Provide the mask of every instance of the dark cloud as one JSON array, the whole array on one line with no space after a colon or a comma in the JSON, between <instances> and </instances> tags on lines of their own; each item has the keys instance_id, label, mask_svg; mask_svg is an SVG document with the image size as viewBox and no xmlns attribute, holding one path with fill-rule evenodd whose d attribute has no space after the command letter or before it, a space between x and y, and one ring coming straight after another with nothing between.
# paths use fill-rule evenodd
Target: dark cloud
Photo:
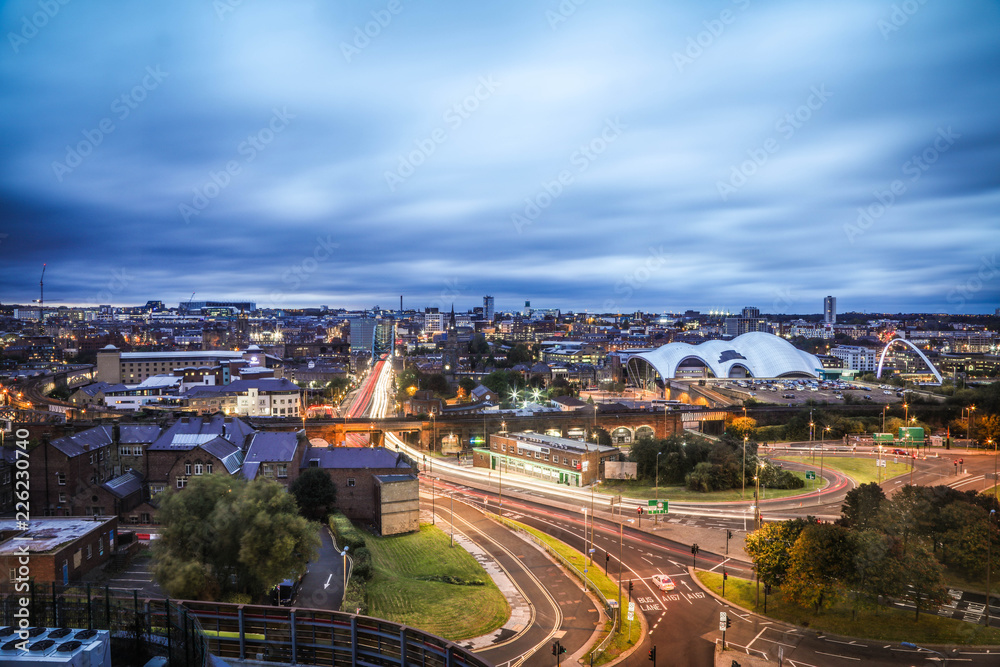
<instances>
[{"instance_id":1,"label":"dark cloud","mask_svg":"<svg viewBox=\"0 0 1000 667\"><path fill-rule=\"evenodd\" d=\"M848 2L819 6L738 1L584 5L568 16L558 15L558 4L434 5L407 2L388 19L379 3L357 7L296 2L265 6L243 3L220 13L210 2L157 7L66 5L31 37L18 37L37 3L7 2L0 13L6 48L0 50L0 234L0 300L25 302L34 297L41 262L48 262L47 294L53 303L184 301L193 290L204 296L253 298L262 304L354 306L394 303L402 292L411 306L449 301L464 309L490 292L504 308L523 304L594 310L741 308L816 313L825 294L837 294L842 309L985 312L997 307L1000 276L975 282L996 253L999 145L997 129L1000 9L985 0L954 6L929 3L902 17L892 3ZM884 203L897 180L904 188ZM945 147L940 132L958 135ZM934 157L914 168L914 156Z\"/></svg>"}]
</instances>

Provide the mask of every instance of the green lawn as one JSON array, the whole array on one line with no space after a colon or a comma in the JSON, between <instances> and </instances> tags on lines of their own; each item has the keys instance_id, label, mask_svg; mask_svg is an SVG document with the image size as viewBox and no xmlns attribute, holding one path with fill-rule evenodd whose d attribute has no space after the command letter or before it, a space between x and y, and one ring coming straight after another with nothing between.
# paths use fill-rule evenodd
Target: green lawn
<instances>
[{"instance_id":1,"label":"green lawn","mask_svg":"<svg viewBox=\"0 0 1000 667\"><path fill-rule=\"evenodd\" d=\"M419 628L454 641L486 634L502 626L509 617L510 611L506 600L490 577L467 551L457 546L451 548L449 535L432 525L424 524L417 533L381 538L366 536L367 547L371 550L374 573L367 585L367 597L370 615Z\"/></svg>"},{"instance_id":2,"label":"green lawn","mask_svg":"<svg viewBox=\"0 0 1000 667\"><path fill-rule=\"evenodd\" d=\"M876 457L845 457L823 456L822 461L824 467L836 470L850 477L859 485L877 481ZM882 470L881 481L883 482L901 475L910 473L910 460L905 457L895 457L889 456L882 459L886 461L886 467ZM821 463L820 457L816 456L815 463L812 456L804 457L781 456L780 460L813 465L818 471ZM896 464L894 460L900 461Z\"/></svg>"},{"instance_id":3,"label":"green lawn","mask_svg":"<svg viewBox=\"0 0 1000 667\"><path fill-rule=\"evenodd\" d=\"M683 486L673 486L659 485L659 499L680 502L735 502L741 500L742 489L727 490L707 493L689 490ZM616 480L606 480L594 488L598 493L637 499L655 499L655 487L638 481ZM806 482L806 487L798 489L765 489L762 494L764 499L773 499L804 494L816 489L819 481L805 480L804 471L791 471L798 477ZM754 487L748 485L743 500L753 500Z\"/></svg>"},{"instance_id":4,"label":"green lawn","mask_svg":"<svg viewBox=\"0 0 1000 667\"><path fill-rule=\"evenodd\" d=\"M919 644L965 644L1000 645L1000 629L988 628L959 620L941 617L933 613L921 612L918 622L911 611L888 608L860 612L853 621L851 610L846 604L823 611L819 614L784 601L779 590L767 596L768 617L819 631L854 637L894 642L907 641ZM754 610L757 589L755 582L730 576L726 584L726 599L746 609ZM698 570L697 576L710 589L721 595L722 574ZM763 613L764 595L761 587L759 612Z\"/></svg>"}]
</instances>

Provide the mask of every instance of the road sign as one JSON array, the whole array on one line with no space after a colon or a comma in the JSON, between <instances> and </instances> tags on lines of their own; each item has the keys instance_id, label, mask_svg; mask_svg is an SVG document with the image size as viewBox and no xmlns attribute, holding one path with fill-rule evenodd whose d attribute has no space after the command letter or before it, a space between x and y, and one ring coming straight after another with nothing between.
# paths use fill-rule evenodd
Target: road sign
<instances>
[{"instance_id":1,"label":"road sign","mask_svg":"<svg viewBox=\"0 0 1000 667\"><path fill-rule=\"evenodd\" d=\"M720 612L719 628L721 632L726 630L727 612Z\"/></svg>"},{"instance_id":2,"label":"road sign","mask_svg":"<svg viewBox=\"0 0 1000 667\"><path fill-rule=\"evenodd\" d=\"M635 607L635 603L634 601L630 601L628 605L628 610L630 614L634 611Z\"/></svg>"},{"instance_id":3,"label":"road sign","mask_svg":"<svg viewBox=\"0 0 1000 667\"><path fill-rule=\"evenodd\" d=\"M657 500L648 500L646 504L650 507L656 507L658 502Z\"/></svg>"},{"instance_id":4,"label":"road sign","mask_svg":"<svg viewBox=\"0 0 1000 667\"><path fill-rule=\"evenodd\" d=\"M631 609L627 614L627 620L631 622L632 621L634 620L634 613Z\"/></svg>"},{"instance_id":5,"label":"road sign","mask_svg":"<svg viewBox=\"0 0 1000 667\"><path fill-rule=\"evenodd\" d=\"M817 477L815 471L806 471L805 474L805 478L808 480L813 480Z\"/></svg>"},{"instance_id":6,"label":"road sign","mask_svg":"<svg viewBox=\"0 0 1000 667\"><path fill-rule=\"evenodd\" d=\"M589 553L593 553L597 550L594 548L590 548L589 551Z\"/></svg>"},{"instance_id":7,"label":"road sign","mask_svg":"<svg viewBox=\"0 0 1000 667\"><path fill-rule=\"evenodd\" d=\"M877 467L887 467L887 460L876 460Z\"/></svg>"}]
</instances>

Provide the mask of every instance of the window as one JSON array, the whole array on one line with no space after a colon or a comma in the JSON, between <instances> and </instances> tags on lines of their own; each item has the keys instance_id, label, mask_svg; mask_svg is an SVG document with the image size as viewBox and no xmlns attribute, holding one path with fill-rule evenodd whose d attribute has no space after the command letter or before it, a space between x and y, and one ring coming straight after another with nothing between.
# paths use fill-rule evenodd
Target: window
<instances>
[{"instance_id":1,"label":"window","mask_svg":"<svg viewBox=\"0 0 1000 667\"><path fill-rule=\"evenodd\" d=\"M565 465L569 465L569 460L567 457L563 457L563 464Z\"/></svg>"},{"instance_id":2,"label":"window","mask_svg":"<svg viewBox=\"0 0 1000 667\"><path fill-rule=\"evenodd\" d=\"M146 524L152 523L151 522L151 517L149 513L142 513L140 516L140 522Z\"/></svg>"},{"instance_id":3,"label":"window","mask_svg":"<svg viewBox=\"0 0 1000 667\"><path fill-rule=\"evenodd\" d=\"M355 485L355 478L348 478L347 482L347 486L350 487L354 487Z\"/></svg>"},{"instance_id":4,"label":"window","mask_svg":"<svg viewBox=\"0 0 1000 667\"><path fill-rule=\"evenodd\" d=\"M99 555L104 555L103 537L100 537L98 543L98 551Z\"/></svg>"},{"instance_id":5,"label":"window","mask_svg":"<svg viewBox=\"0 0 1000 667\"><path fill-rule=\"evenodd\" d=\"M66 495L63 491L58 494L58 502L61 503L65 503L66 501Z\"/></svg>"},{"instance_id":6,"label":"window","mask_svg":"<svg viewBox=\"0 0 1000 667\"><path fill-rule=\"evenodd\" d=\"M94 454L92 451L89 456L89 462L90 464L94 464L95 461Z\"/></svg>"},{"instance_id":7,"label":"window","mask_svg":"<svg viewBox=\"0 0 1000 667\"><path fill-rule=\"evenodd\" d=\"M287 464L279 464L276 466L277 472L277 478L287 478Z\"/></svg>"},{"instance_id":8,"label":"window","mask_svg":"<svg viewBox=\"0 0 1000 667\"><path fill-rule=\"evenodd\" d=\"M203 465L200 463L196 463L194 467L194 474L197 475L202 475L203 469Z\"/></svg>"},{"instance_id":9,"label":"window","mask_svg":"<svg viewBox=\"0 0 1000 667\"><path fill-rule=\"evenodd\" d=\"M572 465L575 467L579 465L579 460L577 459L573 459L572 461Z\"/></svg>"},{"instance_id":10,"label":"window","mask_svg":"<svg viewBox=\"0 0 1000 667\"><path fill-rule=\"evenodd\" d=\"M150 489L151 495L156 495L154 494L160 493L164 491L165 486L161 484L154 485L150 485Z\"/></svg>"},{"instance_id":11,"label":"window","mask_svg":"<svg viewBox=\"0 0 1000 667\"><path fill-rule=\"evenodd\" d=\"M126 446L122 446L119 448L119 452L121 456L130 456L131 454L131 447Z\"/></svg>"},{"instance_id":12,"label":"window","mask_svg":"<svg viewBox=\"0 0 1000 667\"><path fill-rule=\"evenodd\" d=\"M187 479L184 477L177 477L176 480L176 485L178 489L181 489L185 487Z\"/></svg>"},{"instance_id":13,"label":"window","mask_svg":"<svg viewBox=\"0 0 1000 667\"><path fill-rule=\"evenodd\" d=\"M65 485L66 483L65 473L61 472L56 472L57 481L59 485Z\"/></svg>"},{"instance_id":14,"label":"window","mask_svg":"<svg viewBox=\"0 0 1000 667\"><path fill-rule=\"evenodd\" d=\"M17 569L12 567L9 571L9 581L12 582L17 578Z\"/></svg>"},{"instance_id":15,"label":"window","mask_svg":"<svg viewBox=\"0 0 1000 667\"><path fill-rule=\"evenodd\" d=\"M192 471L191 468L191 464L189 463L185 463L185 474L186 476L190 476Z\"/></svg>"},{"instance_id":16,"label":"window","mask_svg":"<svg viewBox=\"0 0 1000 667\"><path fill-rule=\"evenodd\" d=\"M212 474L213 470L213 464L210 462L206 464L206 474Z\"/></svg>"},{"instance_id":17,"label":"window","mask_svg":"<svg viewBox=\"0 0 1000 667\"><path fill-rule=\"evenodd\" d=\"M540 459L540 452L536 452L538 451L534 452L534 458L536 459Z\"/></svg>"},{"instance_id":18,"label":"window","mask_svg":"<svg viewBox=\"0 0 1000 667\"><path fill-rule=\"evenodd\" d=\"M88 560L91 559L92 555L92 545L88 544L86 548L86 557Z\"/></svg>"}]
</instances>

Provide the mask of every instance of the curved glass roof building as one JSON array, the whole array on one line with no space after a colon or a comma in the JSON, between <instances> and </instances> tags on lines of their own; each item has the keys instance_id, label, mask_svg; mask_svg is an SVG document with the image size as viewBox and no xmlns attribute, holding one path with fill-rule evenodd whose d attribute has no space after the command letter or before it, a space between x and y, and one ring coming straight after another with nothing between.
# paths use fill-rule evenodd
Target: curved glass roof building
<instances>
[{"instance_id":1,"label":"curved glass roof building","mask_svg":"<svg viewBox=\"0 0 1000 667\"><path fill-rule=\"evenodd\" d=\"M751 332L739 336L729 341L713 340L696 345L685 343L671 343L650 351L637 354L629 358L627 365L628 376L636 386L652 389L656 383L662 386L662 380L678 377L700 377L704 374L715 378L746 377L772 378L785 377L819 377L823 366L816 356L800 350L781 337L761 332Z\"/></svg>"}]
</instances>

